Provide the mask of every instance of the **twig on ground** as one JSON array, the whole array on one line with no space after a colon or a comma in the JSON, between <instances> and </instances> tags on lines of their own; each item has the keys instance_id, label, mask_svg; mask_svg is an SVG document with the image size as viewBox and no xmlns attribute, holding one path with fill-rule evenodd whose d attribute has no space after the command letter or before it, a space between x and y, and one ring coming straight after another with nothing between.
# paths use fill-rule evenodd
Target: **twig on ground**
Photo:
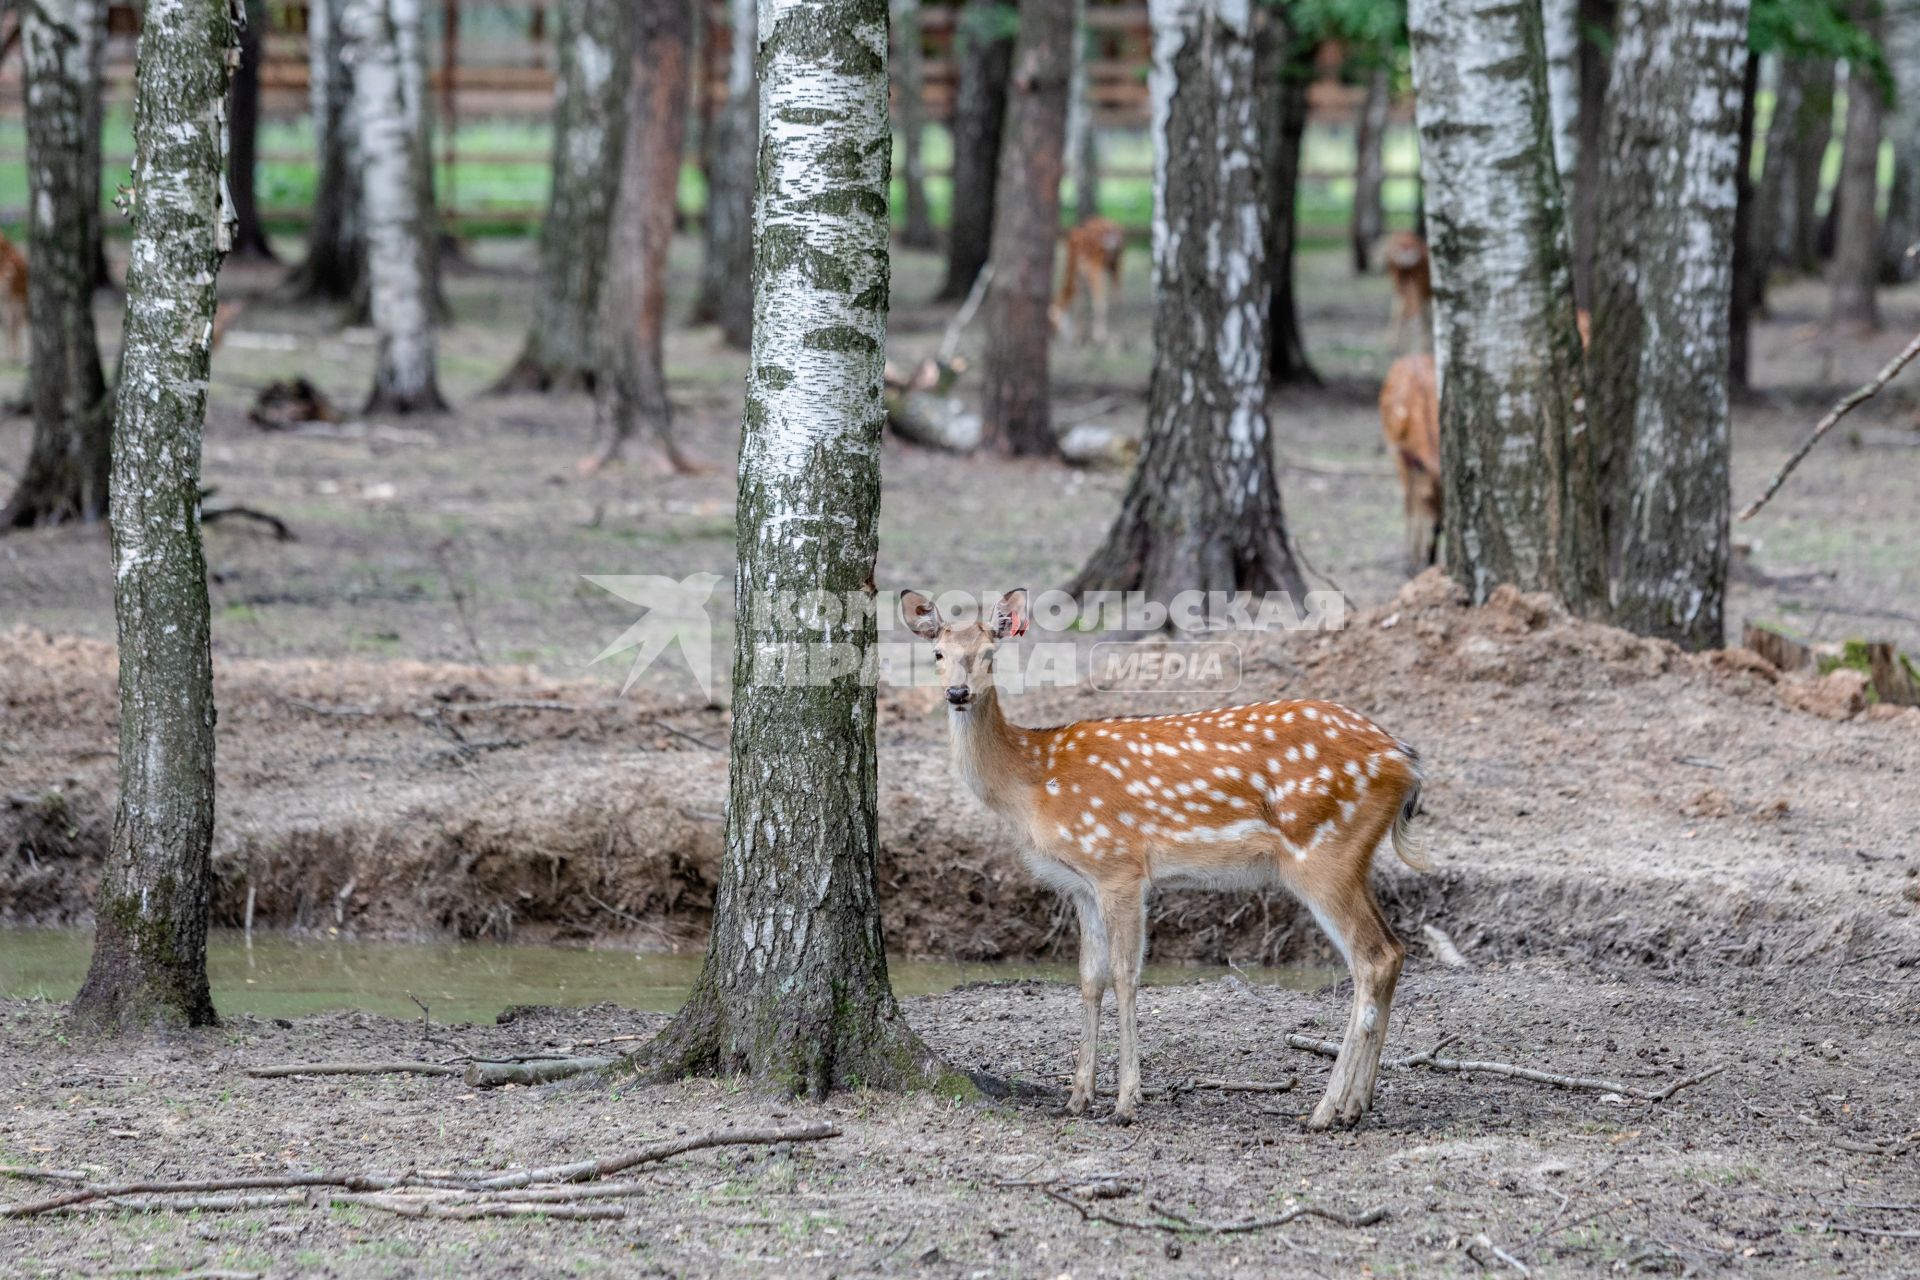
<instances>
[{"instance_id":1,"label":"twig on ground","mask_svg":"<svg viewBox=\"0 0 1920 1280\"><path fill-rule=\"evenodd\" d=\"M1487 1233L1479 1233L1473 1237L1472 1246L1483 1251L1503 1265L1517 1272L1524 1278L1530 1275L1529 1268L1517 1258L1494 1243ZM1475 1258L1483 1267L1487 1264L1485 1259Z\"/></svg>"},{"instance_id":2,"label":"twig on ground","mask_svg":"<svg viewBox=\"0 0 1920 1280\"><path fill-rule=\"evenodd\" d=\"M233 517L253 520L267 525L272 530L275 540L282 542L297 541L296 536L288 524L280 518L262 510L242 505L230 505L218 508L203 508L200 521L203 525L213 523L225 517Z\"/></svg>"},{"instance_id":3,"label":"twig on ground","mask_svg":"<svg viewBox=\"0 0 1920 1280\"><path fill-rule=\"evenodd\" d=\"M1659 1090L1648 1090L1604 1078L1564 1075L1509 1063L1442 1058L1437 1045L1435 1049L1398 1058L1382 1060L1381 1066L1396 1068L1422 1067L1443 1072L1488 1074L1570 1089L1617 1094L1654 1103L1664 1102L1682 1090L1711 1078L1726 1070L1725 1063L1674 1081ZM1293 1033L1285 1037L1288 1046L1329 1057L1338 1057L1340 1044Z\"/></svg>"},{"instance_id":4,"label":"twig on ground","mask_svg":"<svg viewBox=\"0 0 1920 1280\"><path fill-rule=\"evenodd\" d=\"M380 1172L272 1175L214 1179L104 1183L86 1182L40 1200L0 1205L0 1219L101 1208L129 1208L147 1212L240 1210L298 1204L360 1203L351 1193L390 1193L409 1188L429 1188L444 1193L436 1198L373 1196L404 1205L368 1202L371 1207L409 1213L417 1203L464 1210L445 1214L427 1208L412 1216L509 1216L541 1212L539 1204L641 1192L643 1183L609 1184L585 1188L544 1188L563 1194L506 1196L495 1193L553 1183L587 1183L604 1176L711 1147L817 1141L840 1135L837 1126L823 1123L784 1130L722 1130L668 1140L614 1156L542 1168L489 1174L449 1175ZM609 1217L614 1213L561 1212L550 1216ZM265 1192L283 1192L278 1196L202 1194L213 1192ZM41 1177L66 1171L26 1170L14 1176ZM326 1196L309 1196L302 1189L327 1189Z\"/></svg>"},{"instance_id":5,"label":"twig on ground","mask_svg":"<svg viewBox=\"0 0 1920 1280\"><path fill-rule=\"evenodd\" d=\"M719 752L723 749L713 742L667 723L659 719L652 719L647 722L650 726L661 730L709 751Z\"/></svg>"},{"instance_id":6,"label":"twig on ground","mask_svg":"<svg viewBox=\"0 0 1920 1280\"><path fill-rule=\"evenodd\" d=\"M379 709L371 706L337 705L322 704L299 698L287 697L282 700L288 705L315 715L343 717L372 717L381 714Z\"/></svg>"},{"instance_id":7,"label":"twig on ground","mask_svg":"<svg viewBox=\"0 0 1920 1280\"><path fill-rule=\"evenodd\" d=\"M1828 1221L1812 1224L1818 1230L1883 1238L1909 1240L1920 1240L1920 1230L1907 1230L1878 1228L1841 1222Z\"/></svg>"},{"instance_id":8,"label":"twig on ground","mask_svg":"<svg viewBox=\"0 0 1920 1280\"><path fill-rule=\"evenodd\" d=\"M1748 521L1774 496L1792 472L1822 438L1843 418L1860 404L1876 395L1897 374L1920 353L1920 334L1917 334L1905 347L1881 368L1874 378L1836 402L1776 474L1762 494L1740 513L1739 520Z\"/></svg>"},{"instance_id":9,"label":"twig on ground","mask_svg":"<svg viewBox=\"0 0 1920 1280\"><path fill-rule=\"evenodd\" d=\"M609 1057L575 1057L511 1062L475 1061L467 1066L463 1080L469 1087L492 1088L511 1084L518 1085L544 1084L614 1066L620 1059Z\"/></svg>"},{"instance_id":10,"label":"twig on ground","mask_svg":"<svg viewBox=\"0 0 1920 1280\"><path fill-rule=\"evenodd\" d=\"M1272 1217L1223 1222L1194 1219L1171 1213L1151 1205L1159 1220L1128 1219L1093 1208L1060 1191L1057 1185L1035 1185L1043 1195L1073 1208L1085 1221L1098 1222L1127 1229L1159 1231L1174 1234L1236 1234L1275 1229L1306 1217L1315 1217L1343 1227L1358 1228L1378 1223L1388 1215L1384 1205L1355 1214L1345 1214L1311 1205L1300 1205Z\"/></svg>"},{"instance_id":11,"label":"twig on ground","mask_svg":"<svg viewBox=\"0 0 1920 1280\"><path fill-rule=\"evenodd\" d=\"M1900 1139L1863 1141L1839 1137L1832 1142L1835 1147L1845 1151L1876 1156L1903 1156L1920 1144L1920 1131Z\"/></svg>"},{"instance_id":12,"label":"twig on ground","mask_svg":"<svg viewBox=\"0 0 1920 1280\"><path fill-rule=\"evenodd\" d=\"M441 1076L460 1075L461 1068L413 1060L392 1060L388 1061L354 1062L343 1061L278 1064L246 1068L243 1074L256 1078L277 1078L301 1075L346 1075L365 1076L395 1074L415 1074Z\"/></svg>"},{"instance_id":13,"label":"twig on ground","mask_svg":"<svg viewBox=\"0 0 1920 1280\"><path fill-rule=\"evenodd\" d=\"M1184 1093L1199 1091L1210 1091L1248 1093L1284 1093L1298 1088L1298 1077L1291 1077L1283 1081L1261 1081L1230 1079L1214 1077L1191 1077L1164 1085L1146 1086L1141 1089L1142 1097L1178 1096Z\"/></svg>"},{"instance_id":14,"label":"twig on ground","mask_svg":"<svg viewBox=\"0 0 1920 1280\"><path fill-rule=\"evenodd\" d=\"M1422 928L1422 932L1436 959L1443 965L1450 968L1460 968L1467 967L1469 963L1447 933L1432 924L1424 924Z\"/></svg>"}]
</instances>

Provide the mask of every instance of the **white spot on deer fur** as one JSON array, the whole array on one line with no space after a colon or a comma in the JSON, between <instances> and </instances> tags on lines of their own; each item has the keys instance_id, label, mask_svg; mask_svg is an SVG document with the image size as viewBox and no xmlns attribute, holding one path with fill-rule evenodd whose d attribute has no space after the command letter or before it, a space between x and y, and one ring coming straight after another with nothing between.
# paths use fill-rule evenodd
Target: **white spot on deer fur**
<instances>
[{"instance_id":1,"label":"white spot on deer fur","mask_svg":"<svg viewBox=\"0 0 1920 1280\"><path fill-rule=\"evenodd\" d=\"M1129 827L1134 827L1137 822L1135 815L1130 811L1121 811L1117 816L1117 820L1123 825Z\"/></svg>"},{"instance_id":2,"label":"white spot on deer fur","mask_svg":"<svg viewBox=\"0 0 1920 1280\"><path fill-rule=\"evenodd\" d=\"M1343 822L1350 822L1358 806L1358 800L1347 800L1339 803Z\"/></svg>"},{"instance_id":3,"label":"white spot on deer fur","mask_svg":"<svg viewBox=\"0 0 1920 1280\"><path fill-rule=\"evenodd\" d=\"M1266 741L1275 741L1277 737L1275 730L1269 727L1262 730L1263 735Z\"/></svg>"},{"instance_id":4,"label":"white spot on deer fur","mask_svg":"<svg viewBox=\"0 0 1920 1280\"><path fill-rule=\"evenodd\" d=\"M1316 721L1320 718L1317 709L1312 707L1306 707L1303 713L1307 719Z\"/></svg>"},{"instance_id":5,"label":"white spot on deer fur","mask_svg":"<svg viewBox=\"0 0 1920 1280\"><path fill-rule=\"evenodd\" d=\"M1377 1004L1369 1003L1365 1008L1362 1015L1362 1027L1363 1031L1370 1033L1376 1028L1379 1016Z\"/></svg>"},{"instance_id":6,"label":"white spot on deer fur","mask_svg":"<svg viewBox=\"0 0 1920 1280\"><path fill-rule=\"evenodd\" d=\"M1058 778L1049 778L1044 785L1049 795L1058 795L1060 792L1060 784Z\"/></svg>"},{"instance_id":7,"label":"white spot on deer fur","mask_svg":"<svg viewBox=\"0 0 1920 1280\"><path fill-rule=\"evenodd\" d=\"M1083 811L1079 819L1082 825L1088 826L1092 826L1096 820L1094 814L1090 811Z\"/></svg>"},{"instance_id":8,"label":"white spot on deer fur","mask_svg":"<svg viewBox=\"0 0 1920 1280\"><path fill-rule=\"evenodd\" d=\"M1317 756L1317 746L1311 742L1307 742L1302 749L1302 753L1307 760L1314 760Z\"/></svg>"},{"instance_id":9,"label":"white spot on deer fur","mask_svg":"<svg viewBox=\"0 0 1920 1280\"><path fill-rule=\"evenodd\" d=\"M1285 753L1285 759L1289 762L1297 762L1300 758L1300 752L1298 747L1289 747Z\"/></svg>"},{"instance_id":10,"label":"white spot on deer fur","mask_svg":"<svg viewBox=\"0 0 1920 1280\"><path fill-rule=\"evenodd\" d=\"M1288 710L1281 718L1283 723L1291 724L1294 720L1294 712Z\"/></svg>"}]
</instances>

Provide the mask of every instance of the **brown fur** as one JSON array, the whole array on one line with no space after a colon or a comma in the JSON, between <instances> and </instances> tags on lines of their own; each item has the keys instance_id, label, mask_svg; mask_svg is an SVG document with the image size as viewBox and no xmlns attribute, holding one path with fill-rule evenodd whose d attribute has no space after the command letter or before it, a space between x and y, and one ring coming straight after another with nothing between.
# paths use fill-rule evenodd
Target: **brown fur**
<instances>
[{"instance_id":1,"label":"brown fur","mask_svg":"<svg viewBox=\"0 0 1920 1280\"><path fill-rule=\"evenodd\" d=\"M1066 261L1064 274L1050 316L1056 335L1071 322L1073 305L1078 288L1084 284L1089 297L1092 341L1103 345L1108 338L1109 282L1115 299L1119 296L1121 263L1124 249L1124 233L1117 223L1100 216L1087 220L1065 234Z\"/></svg>"},{"instance_id":2,"label":"brown fur","mask_svg":"<svg viewBox=\"0 0 1920 1280\"><path fill-rule=\"evenodd\" d=\"M20 353L20 335L28 320L28 302L29 280L26 260L4 234L0 234L0 325L6 329L9 358L18 360Z\"/></svg>"},{"instance_id":3,"label":"brown fur","mask_svg":"<svg viewBox=\"0 0 1920 1280\"><path fill-rule=\"evenodd\" d=\"M1393 290L1394 300L1392 320L1394 350L1405 350L1408 329L1413 327L1417 343L1425 344L1428 310L1432 297L1430 259L1426 240L1415 233L1402 231L1389 236L1384 247L1383 260Z\"/></svg>"},{"instance_id":4,"label":"brown fur","mask_svg":"<svg viewBox=\"0 0 1920 1280\"><path fill-rule=\"evenodd\" d=\"M1440 466L1439 401L1434 358L1428 353L1400 357L1390 368L1380 394L1379 404L1385 442L1395 464L1403 491L1406 554L1409 573L1415 573L1436 562L1443 517L1443 486Z\"/></svg>"},{"instance_id":5,"label":"brown fur","mask_svg":"<svg viewBox=\"0 0 1920 1280\"><path fill-rule=\"evenodd\" d=\"M1135 1000L1145 942L1145 901L1153 885L1184 883L1243 889L1279 884L1309 906L1349 963L1357 994L1330 1088L1311 1118L1315 1127L1355 1123L1369 1106L1403 950L1380 911L1367 878L1376 847L1389 840L1405 860L1420 865L1406 826L1417 810L1421 776L1416 753L1357 712L1328 702L1291 700L1166 716L1091 720L1045 729L1014 725L1001 712L991 670L997 643L1025 630L1025 592L1003 596L990 623L944 623L930 600L912 591L902 596L902 613L915 633L932 641L948 697L956 769L978 798L1011 825L1034 873L1075 902L1081 929L1082 1042L1069 1110L1083 1113L1093 1098L1100 1007L1107 984L1114 988L1119 1015L1120 1061L1116 1119L1131 1119L1141 1096Z\"/></svg>"}]
</instances>

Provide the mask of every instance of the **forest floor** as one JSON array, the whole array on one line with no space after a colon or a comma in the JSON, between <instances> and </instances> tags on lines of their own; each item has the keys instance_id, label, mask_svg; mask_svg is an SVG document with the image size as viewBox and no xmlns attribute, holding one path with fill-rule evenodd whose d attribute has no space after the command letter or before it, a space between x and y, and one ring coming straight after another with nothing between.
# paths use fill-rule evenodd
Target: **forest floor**
<instances>
[{"instance_id":1,"label":"forest floor","mask_svg":"<svg viewBox=\"0 0 1920 1280\"><path fill-rule=\"evenodd\" d=\"M1161 1098L1132 1130L1058 1117L1045 1102L962 1105L855 1094L813 1108L701 1083L607 1095L527 1090L477 1094L447 1079L248 1080L239 1067L296 1058L419 1056L418 1025L358 1015L260 1022L125 1051L69 1041L52 1005L9 1003L0 1066L19 1101L0 1115L0 1161L188 1175L249 1168L475 1166L599 1155L680 1129L831 1117L844 1136L789 1152L701 1153L664 1166L621 1222L447 1223L293 1209L200 1219L47 1218L0 1227L0 1269L40 1275L202 1264L296 1274L655 1271L666 1273L1218 1274L1262 1264L1277 1272L1473 1274L1501 1248L1544 1274L1608 1270L1920 1276L1920 1242L1817 1228L1920 1231L1919 1117L1904 1062L1920 1022L1920 712L1862 706L1843 680L1784 679L1740 650L1688 656L1512 595L1469 610L1435 577L1404 583L1397 491L1372 402L1385 357L1385 286L1321 252L1303 258L1308 343L1330 385L1273 404L1289 520L1307 559L1351 600L1345 632L1249 637L1236 702L1308 694L1351 703L1423 749L1434 873L1382 864L1377 878L1395 925L1416 944L1388 1051L1405 1054L1457 1034L1459 1054L1658 1084L1724 1061L1731 1069L1658 1107L1483 1077L1391 1071L1366 1128L1330 1139L1300 1132L1326 1065L1281 1043L1295 1027L1334 1035L1347 997L1198 985L1154 988L1141 1000L1147 1076L1300 1077L1298 1094ZM593 419L585 398L481 397L518 348L531 282L525 246L480 243L477 266L453 274L441 369L455 411L429 420L262 433L244 415L258 386L304 372L350 411L368 382L372 339L266 295L251 302L216 359L205 468L214 499L272 511L299 535L285 544L248 521L209 526L221 764L215 920L237 925L251 888L261 924L366 936L468 936L641 947L694 946L704 934L719 854L727 719L669 659L618 698L624 664L586 665L634 616L581 575L730 573L733 540L731 463L744 361L703 330L676 329L668 350L683 439L714 471L662 477L643 459L579 480ZM111 825L116 728L111 574L100 530L53 530L0 541L0 922L82 921ZM1730 615L1822 640L1883 639L1920 651L1920 517L1912 392L1897 385L1823 445L1743 539ZM882 908L897 953L975 959L1070 956L1073 926L947 769L944 713L926 689L882 689ZM881 586L997 590L1062 582L1104 532L1126 475L951 458L887 446ZM1835 393L1864 380L1920 320L1920 289L1889 294L1885 334L1845 341L1820 329L1821 292L1785 286L1755 348L1760 395L1735 407L1735 502L1754 494ZM1053 1086L1071 1062L1074 994L1029 982L909 1001L908 1018L957 1064ZM1154 958L1252 964L1326 958L1317 930L1281 896L1170 893L1154 907ZM1148 361L1144 260L1134 259L1112 349L1063 348L1056 365L1060 418L1140 426ZM1288 1199L1390 1216L1360 1231L1315 1222L1221 1237L1083 1223L1075 1208L996 1180L1114 1174L1128 1193L1081 1207L1137 1221L1158 1205L1208 1221L1277 1212ZM488 1054L647 1028L651 1016L601 1008L550 1012L455 1037ZM1010 710L1029 723L1205 704L1073 687L1020 694ZM903 254L895 287L895 358L931 350L948 312L907 302L932 292L935 263ZM1470 968L1435 967L1417 943L1429 923L1459 943ZM0 419L0 472L18 474L27 427ZM273 275L237 266L224 280L237 294L266 288ZM675 283L691 286L692 246L678 245Z\"/></svg>"}]
</instances>

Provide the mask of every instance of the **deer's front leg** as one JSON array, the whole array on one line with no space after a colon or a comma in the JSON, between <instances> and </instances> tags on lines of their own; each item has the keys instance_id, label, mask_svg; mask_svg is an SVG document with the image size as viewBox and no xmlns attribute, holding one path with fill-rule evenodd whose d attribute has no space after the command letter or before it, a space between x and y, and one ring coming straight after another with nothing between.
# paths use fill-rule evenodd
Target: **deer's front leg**
<instances>
[{"instance_id":1,"label":"deer's front leg","mask_svg":"<svg viewBox=\"0 0 1920 1280\"><path fill-rule=\"evenodd\" d=\"M1100 1016L1104 992L1109 980L1109 947L1105 922L1090 895L1082 894L1076 898L1080 924L1080 978L1083 1024L1074 1082L1067 1109L1074 1115L1084 1114L1094 1098Z\"/></svg>"},{"instance_id":2,"label":"deer's front leg","mask_svg":"<svg viewBox=\"0 0 1920 1280\"><path fill-rule=\"evenodd\" d=\"M1133 886L1112 896L1103 906L1112 961L1112 977L1116 998L1119 1033L1119 1069L1115 1121L1130 1124L1137 1111L1141 1090L1136 1005L1137 990L1145 943L1144 886Z\"/></svg>"}]
</instances>

